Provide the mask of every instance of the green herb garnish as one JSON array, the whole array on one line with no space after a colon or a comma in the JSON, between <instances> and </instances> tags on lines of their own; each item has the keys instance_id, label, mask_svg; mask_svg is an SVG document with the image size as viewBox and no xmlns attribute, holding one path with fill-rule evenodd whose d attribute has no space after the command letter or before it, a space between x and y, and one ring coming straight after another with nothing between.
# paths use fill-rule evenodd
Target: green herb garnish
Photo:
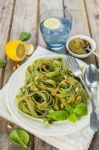
<instances>
[{"instance_id":1,"label":"green herb garnish","mask_svg":"<svg viewBox=\"0 0 99 150\"><path fill-rule=\"evenodd\" d=\"M31 37L31 33L27 32L21 32L19 38L21 41L26 41L30 39Z\"/></svg>"},{"instance_id":2,"label":"green herb garnish","mask_svg":"<svg viewBox=\"0 0 99 150\"><path fill-rule=\"evenodd\" d=\"M19 145L25 148L27 148L27 146L29 142L29 134L25 131L22 129L15 129L13 130L12 130L9 136L11 142L15 144Z\"/></svg>"},{"instance_id":3,"label":"green herb garnish","mask_svg":"<svg viewBox=\"0 0 99 150\"><path fill-rule=\"evenodd\" d=\"M82 117L86 115L87 115L88 111L87 108L87 104L83 103L77 103L79 104L75 105L74 109L72 106L71 109L73 111L68 111L70 112L70 116L68 118L69 121L74 122L75 122Z\"/></svg>"},{"instance_id":4,"label":"green herb garnish","mask_svg":"<svg viewBox=\"0 0 99 150\"><path fill-rule=\"evenodd\" d=\"M1 58L0 61L0 68L2 68L2 67L6 66L7 62L7 61Z\"/></svg>"},{"instance_id":5,"label":"green herb garnish","mask_svg":"<svg viewBox=\"0 0 99 150\"><path fill-rule=\"evenodd\" d=\"M68 120L72 122L76 122L78 119L77 115L75 114L71 114L68 119Z\"/></svg>"},{"instance_id":6,"label":"green herb garnish","mask_svg":"<svg viewBox=\"0 0 99 150\"><path fill-rule=\"evenodd\" d=\"M74 113L79 117L85 116L88 112L87 107L88 106L84 103L80 103L78 104L77 104L73 111L73 113Z\"/></svg>"},{"instance_id":7,"label":"green herb garnish","mask_svg":"<svg viewBox=\"0 0 99 150\"><path fill-rule=\"evenodd\" d=\"M50 112L47 116L48 119L52 119L56 121L62 120L66 120L69 114L67 113L69 112L63 111L52 111L54 112Z\"/></svg>"}]
</instances>

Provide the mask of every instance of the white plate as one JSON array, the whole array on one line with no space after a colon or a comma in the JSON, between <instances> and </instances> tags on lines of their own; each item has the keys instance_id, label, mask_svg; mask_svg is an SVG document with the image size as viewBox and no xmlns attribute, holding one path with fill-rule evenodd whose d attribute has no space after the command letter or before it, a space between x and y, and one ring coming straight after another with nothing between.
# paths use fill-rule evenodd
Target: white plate
<instances>
[{"instance_id":1,"label":"white plate","mask_svg":"<svg viewBox=\"0 0 99 150\"><path fill-rule=\"evenodd\" d=\"M91 105L89 100L88 111L88 115L85 115L87 116L81 118L80 120L75 123L70 123L69 121L65 121L57 123L54 123L47 128L45 128L44 123L38 120L34 119L30 117L27 117L18 111L18 109L16 105L16 101L15 98L17 94L19 88L23 86L25 77L25 73L27 66L31 65L34 60L38 58L45 57L61 57L65 59L66 59L66 56L64 55L60 55L55 54L51 55L46 55L39 57L33 59L24 64L18 69L16 71L11 77L7 86L6 98L6 102L8 109L12 116L18 124L22 127L26 129L32 133L44 135L51 136L67 135L80 130L85 127L89 124L90 113L92 110ZM86 67L87 65L87 64L79 60L78 59L78 63L82 66Z\"/></svg>"}]
</instances>

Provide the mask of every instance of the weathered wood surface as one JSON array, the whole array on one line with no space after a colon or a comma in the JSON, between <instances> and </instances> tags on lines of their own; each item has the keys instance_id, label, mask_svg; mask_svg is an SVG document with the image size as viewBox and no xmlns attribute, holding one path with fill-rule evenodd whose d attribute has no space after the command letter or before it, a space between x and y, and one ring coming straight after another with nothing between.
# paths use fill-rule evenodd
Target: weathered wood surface
<instances>
[{"instance_id":1,"label":"weathered wood surface","mask_svg":"<svg viewBox=\"0 0 99 150\"><path fill-rule=\"evenodd\" d=\"M64 9L66 10L70 10L68 11L72 14L73 18L72 34L72 35L79 34L83 34L90 35L89 31L88 22L87 18L86 13L84 2L83 0L78 1L80 0L64 0Z\"/></svg>"},{"instance_id":2,"label":"weathered wood surface","mask_svg":"<svg viewBox=\"0 0 99 150\"><path fill-rule=\"evenodd\" d=\"M99 52L98 31L99 33L99 1L97 0L45 0L26 0L28 1L22 0L0 0L0 57L5 57L4 50L4 46L6 42L10 39L14 38L18 38L20 32L25 31L31 32L32 34L31 42L33 42L35 46L40 45L44 47L46 47L46 46L42 38L39 28L40 17L42 13L43 12L48 10L49 9L61 9L60 15L64 15L65 14L65 10L69 10L73 17L73 22L72 35L75 34L83 34L90 35L96 40L97 44L97 52ZM7 129L7 124L9 124L9 122L3 119L0 119L0 150L19 150L23 149L21 148L9 143L8 135L9 131L8 127ZM38 138L37 137L33 137L32 136L30 145L28 149L29 150L57 150L57 149L49 145ZM14 64L10 61L8 59L8 64L5 69L1 70L0 68L0 87L6 83L12 73L12 69ZM99 138L99 134L96 134L92 143L89 149L92 150L99 150L99 144L98 142ZM94 63L99 65L99 59L97 59L93 56L92 56L85 60L88 63Z\"/></svg>"},{"instance_id":3,"label":"weathered wood surface","mask_svg":"<svg viewBox=\"0 0 99 150\"><path fill-rule=\"evenodd\" d=\"M14 0L7 0L5 4L5 0L0 0L0 57L4 57L3 58L5 57L4 50L4 46L7 41L9 37L11 24L12 16L14 8ZM8 136L7 134L8 132L4 130L7 129L7 121L3 119L0 118L0 149L4 149L2 150L6 149L6 150L8 149L10 145L8 141ZM0 71L0 87L2 87L3 80L4 69L2 70L1 68Z\"/></svg>"},{"instance_id":4,"label":"weathered wood surface","mask_svg":"<svg viewBox=\"0 0 99 150\"><path fill-rule=\"evenodd\" d=\"M3 58L5 57L4 50L4 46L8 38L9 38L10 28L12 16L14 5L14 0L7 0L5 4L5 0L0 0L0 57L4 57ZM2 69L0 69L0 88L2 85L3 74Z\"/></svg>"},{"instance_id":5,"label":"weathered wood surface","mask_svg":"<svg viewBox=\"0 0 99 150\"><path fill-rule=\"evenodd\" d=\"M95 40L97 45L96 52L99 53L99 0L85 0L86 7L86 11L88 16L89 26L91 35L94 39ZM99 58L96 58L97 62L97 66L99 67Z\"/></svg>"}]
</instances>

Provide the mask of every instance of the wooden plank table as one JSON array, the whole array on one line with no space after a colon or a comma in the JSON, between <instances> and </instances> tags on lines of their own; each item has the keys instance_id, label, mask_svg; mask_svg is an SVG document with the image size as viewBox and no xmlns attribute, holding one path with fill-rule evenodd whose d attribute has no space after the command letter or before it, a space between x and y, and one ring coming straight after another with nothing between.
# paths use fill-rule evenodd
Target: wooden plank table
<instances>
[{"instance_id":1,"label":"wooden plank table","mask_svg":"<svg viewBox=\"0 0 99 150\"><path fill-rule=\"evenodd\" d=\"M39 45L46 47L46 46L41 36L39 28L40 15L41 15L43 11L50 9L61 9L61 13L65 15L65 10L68 9L72 15L73 17L73 23L72 34L76 34L80 33L92 36L95 40L97 44L97 48L96 51L99 52L99 4L99 0L47 0L0 0L0 57L7 59L4 52L4 46L9 39L18 38L18 37L21 31L27 31L32 33L32 37L30 41L36 46ZM8 124L12 124L6 120L2 118L0 118L0 150L22 150L22 148L20 148L14 145L9 143L8 134L10 129L8 128ZM31 136L31 141L28 150L55 150L57 149L47 144L41 140L34 136ZM1 69L0 70L0 88L2 88L5 83L6 83L13 71L12 69L14 64L14 63L9 60L8 59L8 64L5 68ZM99 150L99 133L96 133L94 137L89 149L90 150ZM92 55L89 58L82 60L88 63L92 63L96 64L99 68L99 59L98 59ZM16 127L16 124L12 126Z\"/></svg>"}]
</instances>

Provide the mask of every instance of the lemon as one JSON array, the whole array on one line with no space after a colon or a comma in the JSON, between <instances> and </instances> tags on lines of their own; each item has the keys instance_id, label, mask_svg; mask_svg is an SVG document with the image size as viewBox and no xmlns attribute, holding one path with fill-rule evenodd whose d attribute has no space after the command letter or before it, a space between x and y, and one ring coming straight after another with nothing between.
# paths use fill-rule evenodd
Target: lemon
<instances>
[{"instance_id":1,"label":"lemon","mask_svg":"<svg viewBox=\"0 0 99 150\"><path fill-rule=\"evenodd\" d=\"M32 43L25 43L26 48L27 52L26 50L26 55L29 56L34 52L34 47Z\"/></svg>"},{"instance_id":2,"label":"lemon","mask_svg":"<svg viewBox=\"0 0 99 150\"><path fill-rule=\"evenodd\" d=\"M45 20L44 23L44 27L52 29L55 29L60 27L61 23L57 18L49 18Z\"/></svg>"},{"instance_id":3,"label":"lemon","mask_svg":"<svg viewBox=\"0 0 99 150\"><path fill-rule=\"evenodd\" d=\"M12 40L10 41L6 44L5 49L6 54L8 57L9 58L14 61L22 61L26 56L26 48L25 43L21 42L23 41L17 40Z\"/></svg>"}]
</instances>

